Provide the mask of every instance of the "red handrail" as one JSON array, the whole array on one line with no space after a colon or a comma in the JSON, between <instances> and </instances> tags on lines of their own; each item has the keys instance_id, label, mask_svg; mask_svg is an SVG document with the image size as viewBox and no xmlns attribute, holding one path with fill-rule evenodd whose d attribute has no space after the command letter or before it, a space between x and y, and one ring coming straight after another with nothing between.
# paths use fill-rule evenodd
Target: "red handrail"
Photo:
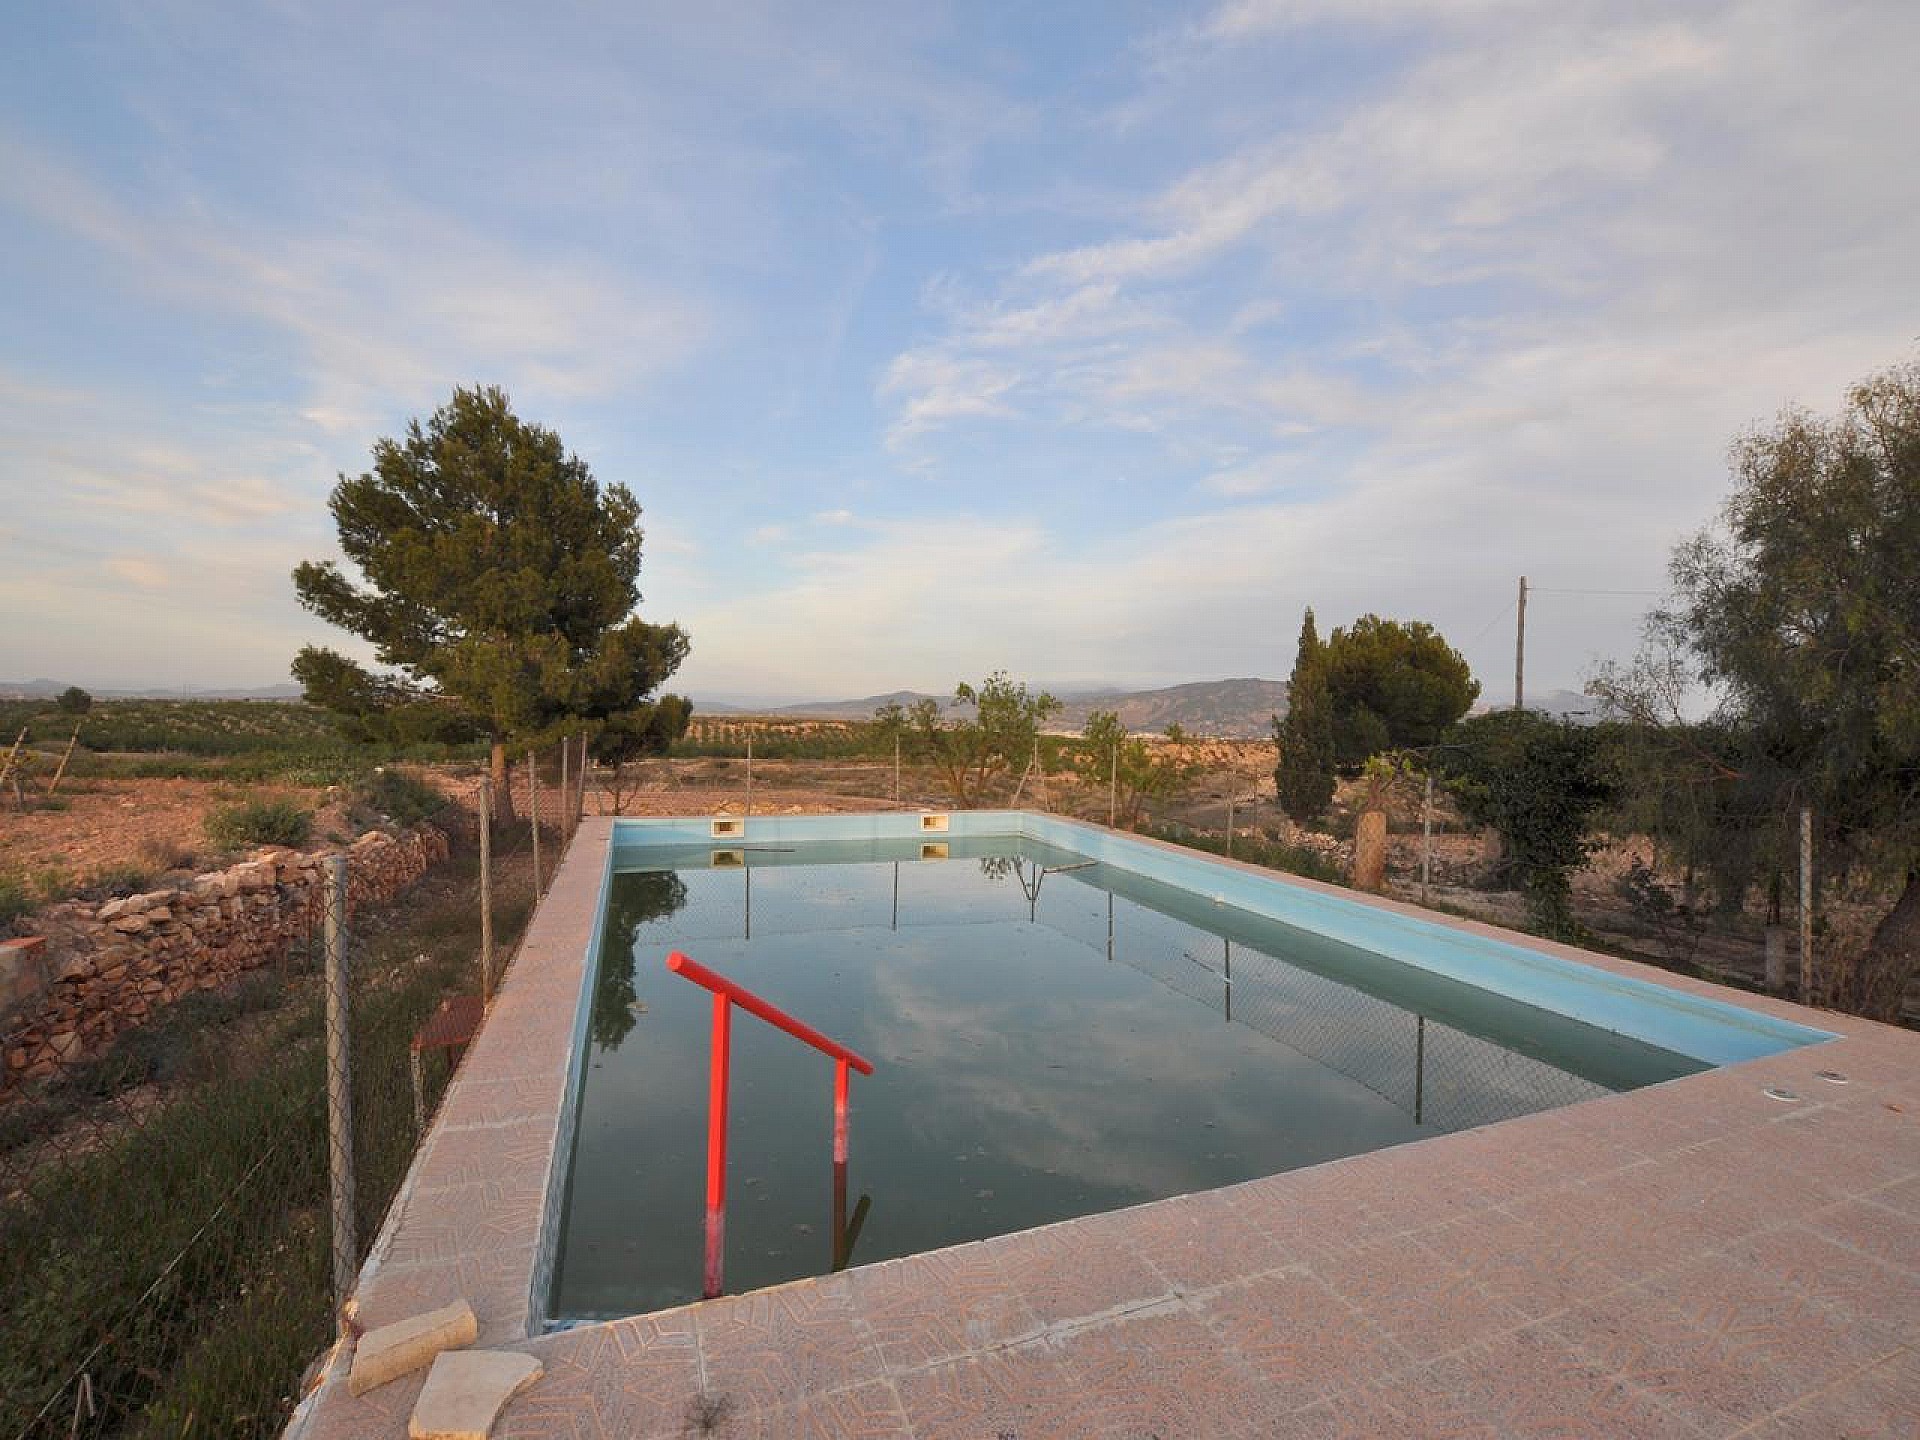
<instances>
[{"instance_id":1,"label":"red handrail","mask_svg":"<svg viewBox=\"0 0 1920 1440\"><path fill-rule=\"evenodd\" d=\"M862 1075L872 1075L873 1065L856 1053L795 1018L739 984L701 965L681 952L672 952L665 963L669 969L718 995L723 995L746 1010L834 1059L846 1062Z\"/></svg>"},{"instance_id":2,"label":"red handrail","mask_svg":"<svg viewBox=\"0 0 1920 1440\"><path fill-rule=\"evenodd\" d=\"M667 956L667 968L714 993L711 1057L704 1282L704 1297L712 1298L722 1293L725 1217L726 1138L730 1065L730 1012L735 1003L836 1061L834 1100L835 1114L833 1157L837 1198L843 1203L848 1132L848 1068L872 1075L871 1063L743 987L676 951ZM840 1238L836 1235L836 1259L838 1263Z\"/></svg>"}]
</instances>

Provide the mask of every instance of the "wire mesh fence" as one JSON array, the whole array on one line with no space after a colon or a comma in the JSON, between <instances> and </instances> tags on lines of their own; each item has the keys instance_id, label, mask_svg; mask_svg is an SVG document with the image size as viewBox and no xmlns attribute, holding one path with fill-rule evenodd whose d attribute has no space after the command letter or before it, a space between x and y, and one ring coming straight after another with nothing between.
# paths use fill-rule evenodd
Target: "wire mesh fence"
<instances>
[{"instance_id":1,"label":"wire mesh fence","mask_svg":"<svg viewBox=\"0 0 1920 1440\"><path fill-rule=\"evenodd\" d=\"M436 1018L465 1004L475 1016L488 982L504 967L534 905L532 796L524 783L498 810L485 872L480 864L483 780L446 780L381 841L365 833L327 862L275 851L152 894L111 904L49 964L45 993L0 1028L0 1295L0 1440L120 1436L273 1435L283 1426L309 1366L336 1335L340 1304L411 1162L423 1123L446 1086L463 1040L421 1047ZM560 785L557 754L546 755L538 782L544 867L549 875L571 833L580 795L577 757ZM491 977L483 975L480 942L483 889L498 944Z\"/></svg>"}]
</instances>

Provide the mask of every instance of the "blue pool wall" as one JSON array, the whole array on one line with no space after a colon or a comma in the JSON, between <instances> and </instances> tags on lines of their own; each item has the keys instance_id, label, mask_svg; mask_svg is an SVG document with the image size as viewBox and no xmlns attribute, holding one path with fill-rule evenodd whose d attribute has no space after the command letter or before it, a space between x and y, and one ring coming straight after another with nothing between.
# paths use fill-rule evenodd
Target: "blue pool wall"
<instances>
[{"instance_id":1,"label":"blue pool wall","mask_svg":"<svg viewBox=\"0 0 1920 1440\"><path fill-rule=\"evenodd\" d=\"M753 816L744 819L744 833L714 838L710 818L616 819L608 858L612 868L635 868L648 846L711 846L714 850L813 840L886 840L1016 836L1063 848L1268 919L1291 925L1453 980L1718 1066L1835 1038L1830 1033L1592 966L1524 943L1493 938L1272 872L1258 871L1077 821L1026 811L908 812L821 816ZM942 817L944 830L926 828L927 815Z\"/></svg>"}]
</instances>

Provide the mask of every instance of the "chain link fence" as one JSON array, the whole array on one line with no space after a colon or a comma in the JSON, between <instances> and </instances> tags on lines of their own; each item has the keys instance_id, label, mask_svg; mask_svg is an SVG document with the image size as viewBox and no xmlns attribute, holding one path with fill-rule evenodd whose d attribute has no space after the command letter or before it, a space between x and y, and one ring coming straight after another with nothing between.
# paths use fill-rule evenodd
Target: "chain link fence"
<instances>
[{"instance_id":1,"label":"chain link fence","mask_svg":"<svg viewBox=\"0 0 1920 1440\"><path fill-rule=\"evenodd\" d=\"M522 759L493 829L482 832L488 786L482 777L443 778L391 832L421 837L432 862L405 888L381 885L366 837L341 848L337 860L299 868L285 851L262 886L221 895L222 872L185 883L139 913L159 943L127 965L113 1035L98 1044L66 1028L48 1061L48 1015L66 1025L58 955L41 1008L0 1026L0 1054L9 1057L0 1104L0 1440L277 1435L299 1395L306 1370L337 1335L341 1303L412 1160L421 1132L534 906L536 833L544 878L555 868L580 810L578 752L562 786L558 753L546 755L536 781ZM208 963L224 912L273 924L283 939L240 964ZM492 967L482 972L482 895L494 940Z\"/></svg>"}]
</instances>

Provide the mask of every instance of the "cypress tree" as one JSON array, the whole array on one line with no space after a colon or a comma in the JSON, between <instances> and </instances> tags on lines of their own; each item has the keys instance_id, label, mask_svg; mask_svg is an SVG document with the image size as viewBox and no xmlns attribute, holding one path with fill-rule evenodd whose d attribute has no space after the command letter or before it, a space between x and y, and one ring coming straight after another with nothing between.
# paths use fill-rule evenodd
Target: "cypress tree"
<instances>
[{"instance_id":1,"label":"cypress tree","mask_svg":"<svg viewBox=\"0 0 1920 1440\"><path fill-rule=\"evenodd\" d=\"M1325 672L1325 649L1317 634L1314 614L1310 607L1305 612L1295 662L1289 683L1287 715L1274 720L1274 733L1279 752L1275 775L1277 796L1282 810L1297 823L1308 824L1326 814L1335 790L1333 716Z\"/></svg>"}]
</instances>

